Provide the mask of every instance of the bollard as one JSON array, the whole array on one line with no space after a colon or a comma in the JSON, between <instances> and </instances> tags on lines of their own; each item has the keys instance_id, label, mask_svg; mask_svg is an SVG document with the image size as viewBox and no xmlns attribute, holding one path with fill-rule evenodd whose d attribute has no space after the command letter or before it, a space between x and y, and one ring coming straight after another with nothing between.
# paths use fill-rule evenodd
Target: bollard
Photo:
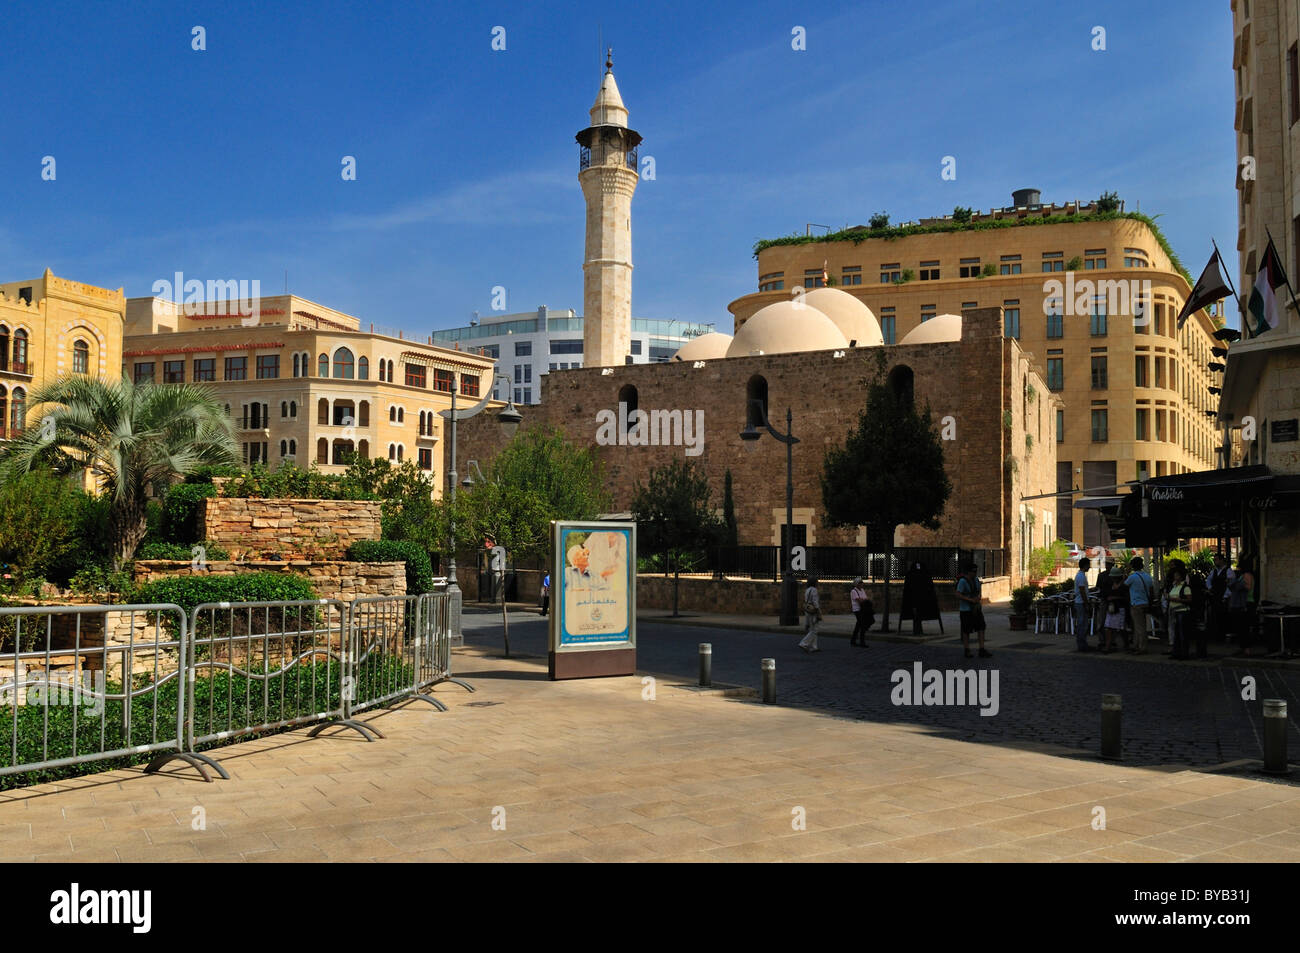
<instances>
[{"instance_id":1,"label":"bollard","mask_svg":"<svg viewBox=\"0 0 1300 953\"><path fill-rule=\"evenodd\" d=\"M1265 699L1262 703L1264 726L1263 740L1264 754L1264 771L1273 774L1288 774L1287 739L1287 702L1281 699Z\"/></svg>"},{"instance_id":2,"label":"bollard","mask_svg":"<svg viewBox=\"0 0 1300 953\"><path fill-rule=\"evenodd\" d=\"M711 687L711 664L712 648L711 643L700 643L698 647L699 653L699 685L702 687Z\"/></svg>"},{"instance_id":3,"label":"bollard","mask_svg":"<svg viewBox=\"0 0 1300 953\"><path fill-rule=\"evenodd\" d=\"M762 701L766 704L775 704L776 687L775 682L775 658L765 658L761 660L762 684Z\"/></svg>"},{"instance_id":4,"label":"bollard","mask_svg":"<svg viewBox=\"0 0 1300 953\"><path fill-rule=\"evenodd\" d=\"M1122 697L1117 694L1103 694L1102 699L1101 728L1101 758L1119 761L1122 757L1121 741Z\"/></svg>"}]
</instances>

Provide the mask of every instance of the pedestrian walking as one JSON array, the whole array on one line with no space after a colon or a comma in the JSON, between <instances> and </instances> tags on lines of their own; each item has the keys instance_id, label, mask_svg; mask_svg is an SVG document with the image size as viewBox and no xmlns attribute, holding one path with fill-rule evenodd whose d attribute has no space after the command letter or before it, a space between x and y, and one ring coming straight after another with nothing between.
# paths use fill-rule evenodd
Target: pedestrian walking
<instances>
[{"instance_id":1,"label":"pedestrian walking","mask_svg":"<svg viewBox=\"0 0 1300 953\"><path fill-rule=\"evenodd\" d=\"M799 647L808 653L819 652L818 641L818 629L822 616L816 577L809 577L804 596L805 636L799 643Z\"/></svg>"},{"instance_id":2,"label":"pedestrian walking","mask_svg":"<svg viewBox=\"0 0 1300 953\"><path fill-rule=\"evenodd\" d=\"M1074 595L1076 652L1086 652L1091 650L1088 640L1090 624L1092 616L1087 573L1091 566L1091 561L1087 556L1079 559L1078 568L1074 581Z\"/></svg>"},{"instance_id":3,"label":"pedestrian walking","mask_svg":"<svg viewBox=\"0 0 1300 953\"><path fill-rule=\"evenodd\" d=\"M1125 651L1129 648L1130 640L1125 624L1128 611L1127 590L1124 585L1126 571L1124 567L1117 565L1114 559L1107 558L1105 562L1105 572L1099 575L1098 583L1099 595L1108 619L1115 611L1119 612L1121 620L1115 635L1107 634L1107 645L1113 644L1116 634ZM1107 620L1105 627L1110 629L1110 624Z\"/></svg>"},{"instance_id":4,"label":"pedestrian walking","mask_svg":"<svg viewBox=\"0 0 1300 953\"><path fill-rule=\"evenodd\" d=\"M1254 629L1257 594L1254 574L1246 557L1242 556L1238 561L1235 577L1229 588L1228 614L1230 631L1239 640L1239 648L1235 655L1245 655L1264 654L1254 644Z\"/></svg>"},{"instance_id":5,"label":"pedestrian walking","mask_svg":"<svg viewBox=\"0 0 1300 953\"><path fill-rule=\"evenodd\" d=\"M992 656L985 647L985 631L986 627L982 610L981 592L982 584L978 577L976 564L968 561L963 568L963 574L957 582L956 593L960 602L959 611L961 622L961 635L966 659L973 657L970 648L970 633L977 633L979 646L978 654L982 658L988 658Z\"/></svg>"},{"instance_id":6,"label":"pedestrian walking","mask_svg":"<svg viewBox=\"0 0 1300 953\"><path fill-rule=\"evenodd\" d=\"M1107 654L1115 650L1115 642L1117 638L1127 643L1125 632L1125 608L1118 589L1112 588L1111 593L1105 605L1104 631L1105 641L1102 651Z\"/></svg>"},{"instance_id":7,"label":"pedestrian walking","mask_svg":"<svg viewBox=\"0 0 1300 953\"><path fill-rule=\"evenodd\" d=\"M866 641L866 635L874 621L874 607L866 592L862 577L856 577L850 593L851 609L855 617L855 625L851 639L851 645L863 647L868 647Z\"/></svg>"},{"instance_id":8,"label":"pedestrian walking","mask_svg":"<svg viewBox=\"0 0 1300 953\"><path fill-rule=\"evenodd\" d=\"M549 611L551 582L549 572L543 576L541 587L542 595L542 607L541 616L546 617Z\"/></svg>"},{"instance_id":9,"label":"pedestrian walking","mask_svg":"<svg viewBox=\"0 0 1300 953\"><path fill-rule=\"evenodd\" d=\"M1168 598L1168 618L1172 643L1170 658L1177 660L1186 660L1189 656L1188 647L1188 627L1191 621L1192 593L1185 566L1178 559L1171 562L1166 585L1166 591Z\"/></svg>"},{"instance_id":10,"label":"pedestrian walking","mask_svg":"<svg viewBox=\"0 0 1300 953\"><path fill-rule=\"evenodd\" d=\"M1134 630L1134 647L1127 650L1132 654L1142 655L1147 654L1148 626L1147 617L1153 606L1154 583L1150 575L1143 570L1144 560L1139 556L1133 558L1130 564L1132 571L1125 580Z\"/></svg>"},{"instance_id":11,"label":"pedestrian walking","mask_svg":"<svg viewBox=\"0 0 1300 953\"><path fill-rule=\"evenodd\" d=\"M1229 590L1236 578L1236 575L1223 554L1216 551L1214 558L1214 567L1207 579L1209 608L1208 619L1210 627L1216 639L1226 639L1229 634L1229 613L1228 606Z\"/></svg>"}]
</instances>

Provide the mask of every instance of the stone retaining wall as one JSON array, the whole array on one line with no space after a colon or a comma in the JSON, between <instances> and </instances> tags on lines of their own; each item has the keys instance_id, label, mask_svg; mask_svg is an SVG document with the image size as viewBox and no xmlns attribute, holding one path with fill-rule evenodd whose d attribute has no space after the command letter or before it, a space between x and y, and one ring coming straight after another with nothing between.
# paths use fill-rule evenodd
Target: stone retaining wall
<instances>
[{"instance_id":1,"label":"stone retaining wall","mask_svg":"<svg viewBox=\"0 0 1300 953\"><path fill-rule=\"evenodd\" d=\"M218 543L235 558L256 558L274 554L322 559L341 558L352 542L381 538L381 501L233 498L209 497L202 504L202 538Z\"/></svg>"}]
</instances>

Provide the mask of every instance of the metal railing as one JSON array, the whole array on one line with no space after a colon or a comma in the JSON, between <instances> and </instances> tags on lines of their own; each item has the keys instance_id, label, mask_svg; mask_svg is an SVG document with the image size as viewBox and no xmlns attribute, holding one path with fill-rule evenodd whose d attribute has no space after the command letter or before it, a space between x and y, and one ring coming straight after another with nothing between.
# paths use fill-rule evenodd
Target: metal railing
<instances>
[{"instance_id":1,"label":"metal railing","mask_svg":"<svg viewBox=\"0 0 1300 953\"><path fill-rule=\"evenodd\" d=\"M175 604L58 606L0 609L0 775L31 774L33 782L52 779L45 772L103 760L156 754L144 770L154 772L174 758L188 763L210 782L208 768L228 779L225 769L197 749L315 722L311 738L334 726L353 728L370 741L384 736L376 727L351 717L364 709L421 698L443 711L447 707L429 694L435 685L448 681L475 690L450 674L451 595L444 591L420 595L366 598L347 603L331 599L202 604L188 614Z\"/></svg>"},{"instance_id":2,"label":"metal railing","mask_svg":"<svg viewBox=\"0 0 1300 953\"><path fill-rule=\"evenodd\" d=\"M1006 551L998 549L967 549L940 547L900 547L893 551L888 571L890 579L900 579L914 563L919 562L927 573L934 579L956 579L963 561L974 560L981 578L1006 575ZM884 581L888 554L855 547L805 546L806 568L795 573L800 577L815 576L821 580L848 580L860 575L868 581ZM784 548L770 545L713 548L708 551L703 568L696 570L757 579L779 579L784 559Z\"/></svg>"}]
</instances>

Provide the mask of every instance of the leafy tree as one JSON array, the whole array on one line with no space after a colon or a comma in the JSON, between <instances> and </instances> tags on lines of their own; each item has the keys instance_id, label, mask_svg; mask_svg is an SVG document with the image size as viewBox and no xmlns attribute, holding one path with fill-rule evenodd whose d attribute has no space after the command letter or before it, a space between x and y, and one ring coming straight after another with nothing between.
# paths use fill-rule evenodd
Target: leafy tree
<instances>
[{"instance_id":1,"label":"leafy tree","mask_svg":"<svg viewBox=\"0 0 1300 953\"><path fill-rule=\"evenodd\" d=\"M885 356L877 355L875 378L868 381L866 406L843 446L831 448L826 454L821 481L827 526L869 526L886 540L885 608L880 631L887 631L890 608L889 578L895 528L900 525L917 524L935 530L953 488L945 472L942 445L928 406L918 414L909 394L898 392L885 380Z\"/></svg>"},{"instance_id":2,"label":"leafy tree","mask_svg":"<svg viewBox=\"0 0 1300 953\"><path fill-rule=\"evenodd\" d=\"M506 484L532 487L541 496L549 514L546 520L590 520L611 509L612 499L605 485L603 466L593 447L577 446L570 442L562 430L554 427L534 426L518 433L492 463L493 477Z\"/></svg>"},{"instance_id":3,"label":"leafy tree","mask_svg":"<svg viewBox=\"0 0 1300 953\"><path fill-rule=\"evenodd\" d=\"M0 560L10 565L15 575L24 581L59 576L65 581L71 574L57 571L66 568L70 558L85 548L87 541L81 538L88 497L71 479L38 468L0 486Z\"/></svg>"},{"instance_id":4,"label":"leafy tree","mask_svg":"<svg viewBox=\"0 0 1300 953\"><path fill-rule=\"evenodd\" d=\"M732 475L730 469L725 471L722 521L723 519L723 546L735 549L738 545L738 528L734 505Z\"/></svg>"},{"instance_id":5,"label":"leafy tree","mask_svg":"<svg viewBox=\"0 0 1300 953\"><path fill-rule=\"evenodd\" d=\"M51 466L58 474L88 470L109 500L108 518L115 569L130 559L147 532L147 501L151 489L159 489L203 466L229 464L238 458L230 420L209 390L194 384L135 385L128 379L113 381L76 376L56 380L33 393L31 418L42 420L42 426L30 427L5 452L0 480L7 482L40 467Z\"/></svg>"},{"instance_id":6,"label":"leafy tree","mask_svg":"<svg viewBox=\"0 0 1300 953\"><path fill-rule=\"evenodd\" d=\"M455 508L458 537L486 546L504 546L508 558L518 561L543 557L549 548L549 507L541 492L525 483L506 483L494 478L477 483L470 491L458 493ZM505 656L510 654L508 616L503 583L501 601ZM451 509L450 504L443 504L444 511ZM501 578L504 584L504 565Z\"/></svg>"},{"instance_id":7,"label":"leafy tree","mask_svg":"<svg viewBox=\"0 0 1300 953\"><path fill-rule=\"evenodd\" d=\"M1096 201L1097 211L1101 213L1112 213L1118 211L1120 206L1120 200L1117 192L1113 191L1104 192Z\"/></svg>"},{"instance_id":8,"label":"leafy tree","mask_svg":"<svg viewBox=\"0 0 1300 953\"><path fill-rule=\"evenodd\" d=\"M710 487L702 468L693 462L673 461L669 466L651 469L646 485L636 483L631 509L638 526L641 544L645 549L664 553L667 564L671 564L674 574L673 599L673 617L678 615L678 596L680 565L683 558L717 543L722 538L724 523L717 516L712 505Z\"/></svg>"},{"instance_id":9,"label":"leafy tree","mask_svg":"<svg viewBox=\"0 0 1300 953\"><path fill-rule=\"evenodd\" d=\"M968 207L956 206L953 211L952 218L955 223L969 223L973 215L973 209Z\"/></svg>"},{"instance_id":10,"label":"leafy tree","mask_svg":"<svg viewBox=\"0 0 1300 953\"><path fill-rule=\"evenodd\" d=\"M874 230L881 229L889 228L890 217L887 212L877 212L872 214L869 220L869 227Z\"/></svg>"}]
</instances>

